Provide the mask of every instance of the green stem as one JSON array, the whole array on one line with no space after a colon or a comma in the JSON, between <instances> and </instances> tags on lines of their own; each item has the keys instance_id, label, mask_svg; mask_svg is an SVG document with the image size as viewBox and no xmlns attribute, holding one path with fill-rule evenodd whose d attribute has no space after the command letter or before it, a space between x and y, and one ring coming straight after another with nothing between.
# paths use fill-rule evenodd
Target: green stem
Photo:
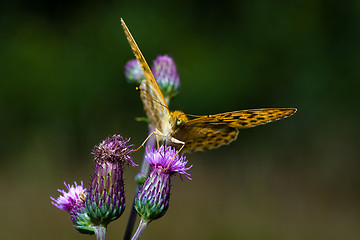
<instances>
[{"instance_id":1,"label":"green stem","mask_svg":"<svg viewBox=\"0 0 360 240\"><path fill-rule=\"evenodd\" d=\"M136 219L137 213L134 207L135 199L138 192L148 175L149 171L149 164L145 158L146 151L145 150L143 161L139 173L136 175L135 180L138 183L137 188L135 193L134 200L132 206L131 213L130 213L126 229L123 240L130 240L134 227ZM146 144L145 149L150 146L151 147L156 142L154 136L151 136L148 140ZM150 135L153 131L153 127L152 129L149 125L149 133Z\"/></svg>"},{"instance_id":2,"label":"green stem","mask_svg":"<svg viewBox=\"0 0 360 240\"><path fill-rule=\"evenodd\" d=\"M136 240L139 239L142 234L146 228L148 223L144 221L141 218L141 220L137 229L137 230L134 235L132 239L132 240Z\"/></svg>"},{"instance_id":3,"label":"green stem","mask_svg":"<svg viewBox=\"0 0 360 240\"><path fill-rule=\"evenodd\" d=\"M95 227L95 233L97 240L106 240L106 227L102 225L98 225L96 226Z\"/></svg>"}]
</instances>

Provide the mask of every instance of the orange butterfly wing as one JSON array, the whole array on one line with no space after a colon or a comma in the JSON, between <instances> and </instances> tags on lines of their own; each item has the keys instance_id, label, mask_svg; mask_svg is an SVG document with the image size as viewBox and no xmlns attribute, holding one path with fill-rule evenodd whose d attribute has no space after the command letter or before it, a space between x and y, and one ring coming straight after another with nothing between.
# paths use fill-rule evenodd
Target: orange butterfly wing
<instances>
[{"instance_id":1,"label":"orange butterfly wing","mask_svg":"<svg viewBox=\"0 0 360 240\"><path fill-rule=\"evenodd\" d=\"M168 121L168 117L170 114L167 104L151 70L139 48L126 25L122 18L121 23L129 43L135 56L139 63L143 71L145 78L140 85L140 96L143 102L145 112L149 120L152 127L158 129L161 133L166 134L163 132L170 131L171 127Z\"/></svg>"},{"instance_id":2,"label":"orange butterfly wing","mask_svg":"<svg viewBox=\"0 0 360 240\"><path fill-rule=\"evenodd\" d=\"M192 120L195 124L199 122L203 121L207 119L208 122L212 122L213 124L226 123L231 127L238 128L249 128L264 124L285 118L291 116L298 110L294 108L265 108L263 109L256 109L242 110L211 115L205 116Z\"/></svg>"},{"instance_id":3,"label":"orange butterfly wing","mask_svg":"<svg viewBox=\"0 0 360 240\"><path fill-rule=\"evenodd\" d=\"M188 121L174 129L174 133L173 137L182 141L185 142L184 151L189 152L200 151L217 148L230 143L236 139L238 135L238 129L255 127L256 126L265 124L285 118L290 116L296 112L296 108L268 108L266 109L259 109L243 110L211 115L208 115L193 119Z\"/></svg>"},{"instance_id":4,"label":"orange butterfly wing","mask_svg":"<svg viewBox=\"0 0 360 240\"><path fill-rule=\"evenodd\" d=\"M238 134L238 130L236 128L230 127L226 124L216 124L218 125L209 124L202 126L190 124L191 125L185 125L183 129L173 136L175 138L184 142L185 142L183 149L184 152L192 152L208 150L217 148L223 145L228 144L237 139Z\"/></svg>"}]
</instances>

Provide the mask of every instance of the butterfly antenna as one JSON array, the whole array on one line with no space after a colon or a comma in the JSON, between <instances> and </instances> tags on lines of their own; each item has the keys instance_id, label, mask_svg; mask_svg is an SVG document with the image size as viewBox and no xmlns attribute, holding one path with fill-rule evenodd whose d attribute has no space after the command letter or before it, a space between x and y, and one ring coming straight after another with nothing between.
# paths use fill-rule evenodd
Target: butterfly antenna
<instances>
[{"instance_id":1,"label":"butterfly antenna","mask_svg":"<svg viewBox=\"0 0 360 240\"><path fill-rule=\"evenodd\" d=\"M170 111L169 107L163 104L157 100L153 98L147 94L142 90L138 87L136 87L136 90L140 92L148 98L153 101L166 108Z\"/></svg>"},{"instance_id":2,"label":"butterfly antenna","mask_svg":"<svg viewBox=\"0 0 360 240\"><path fill-rule=\"evenodd\" d=\"M204 116L200 115L186 114L184 112L184 115L197 118L203 117Z\"/></svg>"}]
</instances>

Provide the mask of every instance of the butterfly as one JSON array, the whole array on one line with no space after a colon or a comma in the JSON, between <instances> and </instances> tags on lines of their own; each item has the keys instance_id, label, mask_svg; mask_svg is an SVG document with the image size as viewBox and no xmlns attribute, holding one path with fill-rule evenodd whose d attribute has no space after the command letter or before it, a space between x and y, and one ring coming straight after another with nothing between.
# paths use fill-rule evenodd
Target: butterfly
<instances>
[{"instance_id":1,"label":"butterfly","mask_svg":"<svg viewBox=\"0 0 360 240\"><path fill-rule=\"evenodd\" d=\"M238 138L239 129L249 128L265 124L288 117L296 112L297 108L270 108L243 110L200 116L198 116L193 119L188 119L187 115L181 111L170 111L163 95L150 68L122 18L121 23L128 41L136 58L141 66L145 78L139 86L140 96L144 105L144 109L151 126L154 128L154 135L160 137L170 145L181 146L179 151L190 152L201 151L218 148L223 145L227 145Z\"/></svg>"}]
</instances>

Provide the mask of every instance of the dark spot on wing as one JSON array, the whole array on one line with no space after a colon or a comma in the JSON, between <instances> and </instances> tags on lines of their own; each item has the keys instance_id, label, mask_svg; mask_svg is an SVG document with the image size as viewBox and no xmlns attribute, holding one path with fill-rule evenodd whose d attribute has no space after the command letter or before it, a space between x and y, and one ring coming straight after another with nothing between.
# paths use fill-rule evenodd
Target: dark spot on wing
<instances>
[{"instance_id":1,"label":"dark spot on wing","mask_svg":"<svg viewBox=\"0 0 360 240\"><path fill-rule=\"evenodd\" d=\"M201 139L199 139L195 142L198 144L202 144L204 140L200 138Z\"/></svg>"}]
</instances>

